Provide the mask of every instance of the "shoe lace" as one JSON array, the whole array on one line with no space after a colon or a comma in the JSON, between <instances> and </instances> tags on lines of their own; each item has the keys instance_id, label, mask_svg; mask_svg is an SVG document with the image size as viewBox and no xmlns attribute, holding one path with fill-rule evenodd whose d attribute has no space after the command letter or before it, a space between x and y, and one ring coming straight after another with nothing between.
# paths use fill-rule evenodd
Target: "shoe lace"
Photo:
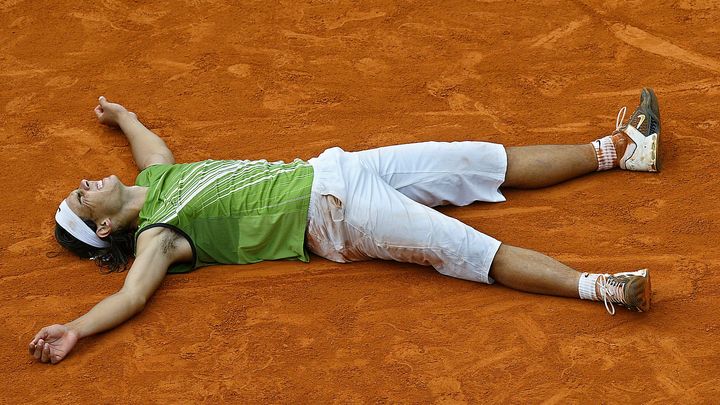
<instances>
[{"instance_id":1,"label":"shoe lace","mask_svg":"<svg viewBox=\"0 0 720 405\"><path fill-rule=\"evenodd\" d=\"M613 316L615 313L615 308L613 303L616 303L627 306L628 305L625 298L624 290L625 282L620 281L615 277L608 275L600 275L597 281L599 286L600 294L604 302L606 310Z\"/></svg>"},{"instance_id":2,"label":"shoe lace","mask_svg":"<svg viewBox=\"0 0 720 405\"><path fill-rule=\"evenodd\" d=\"M622 107L619 111L616 118L616 131L620 130L626 114L627 109L626 107Z\"/></svg>"}]
</instances>

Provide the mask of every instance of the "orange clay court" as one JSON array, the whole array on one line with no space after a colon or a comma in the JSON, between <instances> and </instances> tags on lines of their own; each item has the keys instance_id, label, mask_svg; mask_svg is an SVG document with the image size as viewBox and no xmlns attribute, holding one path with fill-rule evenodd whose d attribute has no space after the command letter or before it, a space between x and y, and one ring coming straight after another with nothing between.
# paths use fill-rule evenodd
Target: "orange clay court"
<instances>
[{"instance_id":1,"label":"orange clay court","mask_svg":"<svg viewBox=\"0 0 720 405\"><path fill-rule=\"evenodd\" d=\"M0 2L0 79L0 142L3 195L0 241L0 403L217 403L221 401L243 403L708 403L720 397L719 232L720 90L719 4L714 1L540 1L346 2L242 2L198 1L145 3L114 0L92 2L7 0ZM440 210L504 242L546 253L581 271L614 273L648 267L653 273L653 308L646 314L621 309L611 318L600 303L535 295L444 277L430 267L378 261L340 265L314 256L310 263L285 261L203 268L186 275L169 275L142 313L111 332L83 339L65 361L53 366L35 361L27 352L27 344L42 326L70 321L122 286L124 274L100 275L95 264L62 250L52 236L57 205L81 179L116 174L128 185L137 174L127 141L120 132L98 124L92 110L100 94L124 104L165 140L179 162L213 159L308 159L335 145L351 150L422 141L484 140L509 145L584 143L611 132L619 108L635 109L641 86L653 87L661 102L663 170L657 175L613 170L539 191L505 191L508 202Z\"/></svg>"}]
</instances>

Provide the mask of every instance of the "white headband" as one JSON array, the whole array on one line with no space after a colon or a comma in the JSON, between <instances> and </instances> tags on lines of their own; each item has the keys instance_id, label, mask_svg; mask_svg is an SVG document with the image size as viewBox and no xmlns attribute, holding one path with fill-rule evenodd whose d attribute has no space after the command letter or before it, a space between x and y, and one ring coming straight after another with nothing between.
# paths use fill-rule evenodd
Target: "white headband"
<instances>
[{"instance_id":1,"label":"white headband","mask_svg":"<svg viewBox=\"0 0 720 405\"><path fill-rule=\"evenodd\" d=\"M110 246L108 242L101 240L81 218L70 209L65 200L63 200L59 207L55 217L56 222L73 236L83 242L97 248L104 248Z\"/></svg>"}]
</instances>

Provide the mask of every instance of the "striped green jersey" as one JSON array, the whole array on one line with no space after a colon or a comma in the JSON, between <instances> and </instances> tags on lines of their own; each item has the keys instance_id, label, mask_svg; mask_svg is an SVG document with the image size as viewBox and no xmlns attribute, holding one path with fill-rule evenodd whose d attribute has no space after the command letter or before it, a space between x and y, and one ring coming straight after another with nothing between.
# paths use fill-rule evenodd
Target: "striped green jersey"
<instances>
[{"instance_id":1,"label":"striped green jersey","mask_svg":"<svg viewBox=\"0 0 720 405\"><path fill-rule=\"evenodd\" d=\"M149 188L144 205L140 212L136 237L145 230L155 226L170 227L188 239L193 251L193 262L175 265L168 269L170 273L188 272L197 267L215 264L243 264L276 259L295 259L307 262L309 258L304 243L313 173L312 165L296 158L292 163L242 160L230 161L208 160L189 164L155 165L144 169L137 177L135 184Z\"/></svg>"}]
</instances>

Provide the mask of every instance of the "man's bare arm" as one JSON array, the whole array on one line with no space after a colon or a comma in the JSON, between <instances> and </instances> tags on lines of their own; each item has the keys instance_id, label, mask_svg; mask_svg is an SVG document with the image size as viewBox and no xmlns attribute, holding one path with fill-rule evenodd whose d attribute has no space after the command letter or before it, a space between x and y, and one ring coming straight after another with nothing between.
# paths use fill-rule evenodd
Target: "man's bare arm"
<instances>
[{"instance_id":1,"label":"man's bare arm","mask_svg":"<svg viewBox=\"0 0 720 405\"><path fill-rule=\"evenodd\" d=\"M116 293L106 298L95 306L89 312L66 325L77 332L80 339L112 328L122 323L143 309L147 301L152 295L164 278L170 264L169 255L163 253L160 237L155 236L141 248L139 240L137 257L127 275L123 287Z\"/></svg>"},{"instance_id":2,"label":"man's bare arm","mask_svg":"<svg viewBox=\"0 0 720 405\"><path fill-rule=\"evenodd\" d=\"M56 363L62 360L73 348L79 339L116 327L142 310L148 300L163 280L169 266L175 261L188 260L187 249L179 249L177 243L171 243L177 239L177 235L169 229L155 228L142 233L138 241L137 257L127 275L122 289L98 303L86 314L64 325L53 325L43 328L34 338L29 345L29 352L39 361ZM167 249L168 244L175 248Z\"/></svg>"},{"instance_id":3,"label":"man's bare arm","mask_svg":"<svg viewBox=\"0 0 720 405\"><path fill-rule=\"evenodd\" d=\"M171 164L175 162L173 155L162 139L143 125L138 119L136 114L128 110L120 104L108 102L102 95L99 99L99 104L95 109L96 116L100 122L106 125L119 127L123 132L129 141L134 159L139 170L142 170L151 165L156 164Z\"/></svg>"}]
</instances>

